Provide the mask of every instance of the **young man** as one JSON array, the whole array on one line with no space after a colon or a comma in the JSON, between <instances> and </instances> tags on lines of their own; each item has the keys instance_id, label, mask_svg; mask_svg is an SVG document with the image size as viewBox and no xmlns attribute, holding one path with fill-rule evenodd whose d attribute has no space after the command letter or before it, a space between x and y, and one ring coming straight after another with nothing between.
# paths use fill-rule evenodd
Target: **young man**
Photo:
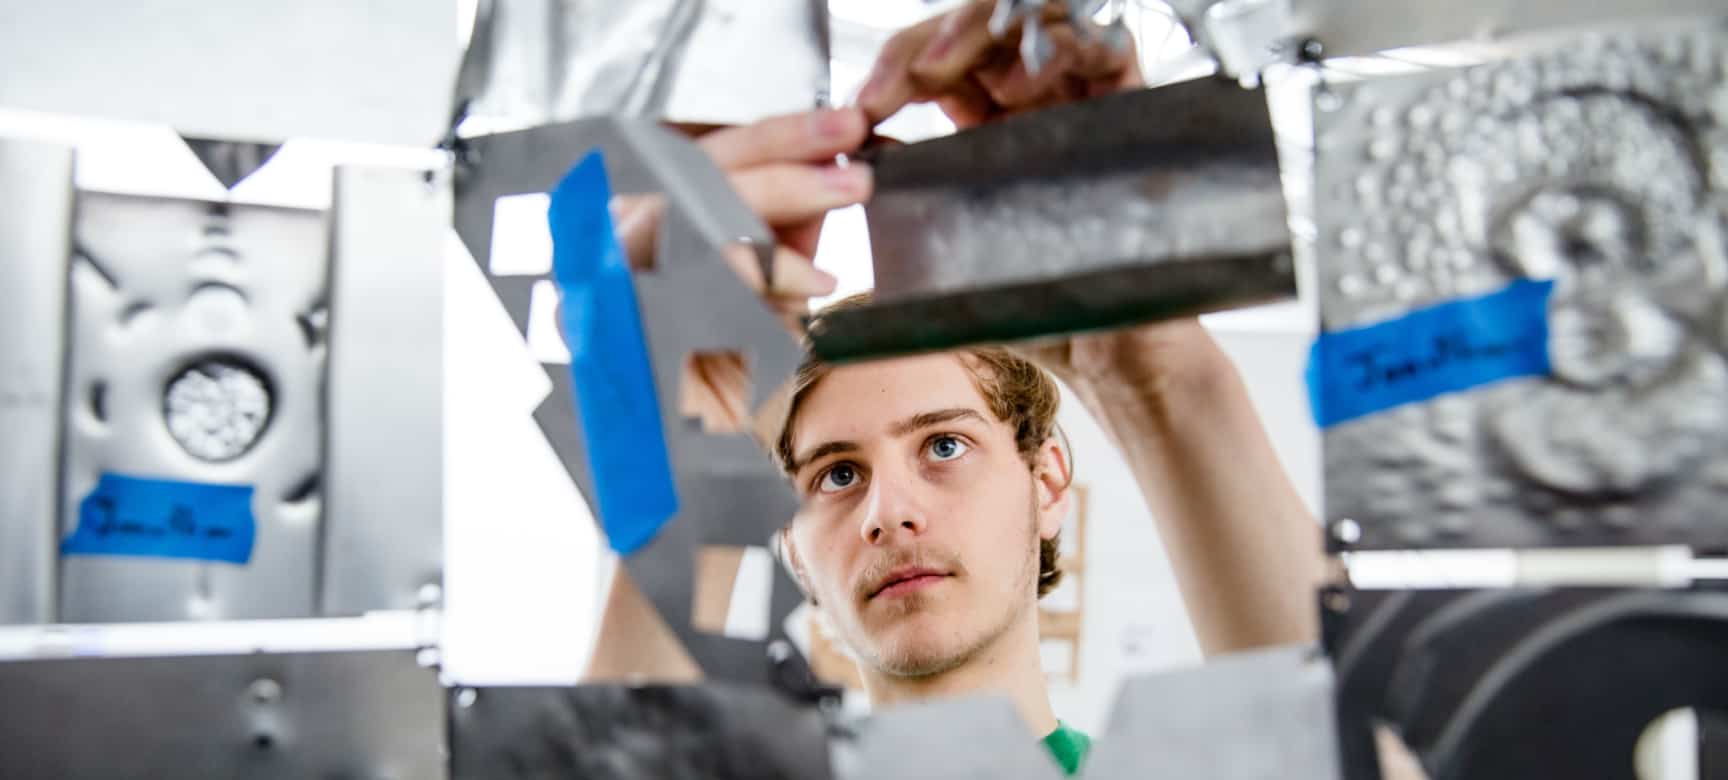
<instances>
[{"instance_id":1,"label":"young man","mask_svg":"<svg viewBox=\"0 0 1728 780\"><path fill-rule=\"evenodd\" d=\"M771 445L804 502L783 536L783 549L801 585L856 658L874 706L970 692L1003 692L1072 773L1084 754L1086 738L1062 727L1051 709L1039 659L1036 601L1059 577L1052 545L1069 501L1070 459L1053 433L1059 377L1106 430L1130 466L1157 521L1204 652L1210 654L1315 638L1313 592L1323 576L1319 530L1280 467L1235 368L1196 321L1191 318L1042 344L1030 353L984 348L843 366L807 362L798 372L784 420L766 421ZM833 158L858 149L872 125L913 101L936 101L963 127L997 116L1138 85L1134 55L1079 41L1058 17L1048 20L1059 52L1036 78L1020 67L1013 41L995 41L985 29L991 3L980 0L900 33L888 43L855 108L816 112L712 132L698 142L728 172L736 189L779 233L774 290L763 291L768 303L788 312L833 289L834 280L808 262L825 212L868 199L871 173L864 164L835 167ZM626 617L652 612L625 579L614 586L592 667L593 678L692 679L695 666L657 633ZM621 207L617 220L627 246L652 237L656 213L650 204ZM739 413L737 389L715 385L711 406ZM735 263L746 280L760 283L742 254Z\"/></svg>"}]
</instances>

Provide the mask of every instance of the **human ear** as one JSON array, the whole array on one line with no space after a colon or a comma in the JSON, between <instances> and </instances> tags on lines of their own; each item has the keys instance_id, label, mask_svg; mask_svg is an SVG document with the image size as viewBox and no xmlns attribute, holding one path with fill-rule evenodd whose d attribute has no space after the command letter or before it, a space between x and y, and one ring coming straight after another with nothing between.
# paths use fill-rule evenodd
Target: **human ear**
<instances>
[{"instance_id":1,"label":"human ear","mask_svg":"<svg viewBox=\"0 0 1728 780\"><path fill-rule=\"evenodd\" d=\"M1053 435L1041 445L1033 464L1033 475L1036 499L1037 521L1040 538L1048 540L1057 536L1068 513L1070 500L1072 479L1071 460L1058 440Z\"/></svg>"}]
</instances>

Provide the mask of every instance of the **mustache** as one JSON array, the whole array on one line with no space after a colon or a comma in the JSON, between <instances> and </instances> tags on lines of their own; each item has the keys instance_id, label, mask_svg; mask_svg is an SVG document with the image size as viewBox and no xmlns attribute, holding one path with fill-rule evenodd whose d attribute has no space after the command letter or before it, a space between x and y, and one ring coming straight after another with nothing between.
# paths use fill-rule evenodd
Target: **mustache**
<instances>
[{"instance_id":1,"label":"mustache","mask_svg":"<svg viewBox=\"0 0 1728 780\"><path fill-rule=\"evenodd\" d=\"M962 577L966 572L966 568L954 552L926 545L909 547L898 547L885 550L861 570L854 579L854 595L858 601L868 600L882 579L895 570L905 567L922 567L941 570Z\"/></svg>"}]
</instances>

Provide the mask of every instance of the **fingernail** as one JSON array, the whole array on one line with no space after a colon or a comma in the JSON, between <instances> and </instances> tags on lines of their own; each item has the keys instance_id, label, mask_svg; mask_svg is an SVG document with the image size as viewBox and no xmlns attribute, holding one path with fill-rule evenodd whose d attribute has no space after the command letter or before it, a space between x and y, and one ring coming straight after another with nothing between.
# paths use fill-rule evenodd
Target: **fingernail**
<instances>
[{"instance_id":1,"label":"fingernail","mask_svg":"<svg viewBox=\"0 0 1728 780\"><path fill-rule=\"evenodd\" d=\"M820 295L827 295L833 293L838 287L838 281L837 277L821 269L817 269L817 281L821 290Z\"/></svg>"},{"instance_id":2,"label":"fingernail","mask_svg":"<svg viewBox=\"0 0 1728 780\"><path fill-rule=\"evenodd\" d=\"M850 131L852 123L849 110L841 109L828 109L815 113L811 118L811 131L816 138L830 139L842 137Z\"/></svg>"},{"instance_id":3,"label":"fingernail","mask_svg":"<svg viewBox=\"0 0 1728 780\"><path fill-rule=\"evenodd\" d=\"M867 165L855 161L845 166L832 166L825 169L824 174L830 186L837 190L848 193L854 193L862 191L868 183L870 172Z\"/></svg>"}]
</instances>

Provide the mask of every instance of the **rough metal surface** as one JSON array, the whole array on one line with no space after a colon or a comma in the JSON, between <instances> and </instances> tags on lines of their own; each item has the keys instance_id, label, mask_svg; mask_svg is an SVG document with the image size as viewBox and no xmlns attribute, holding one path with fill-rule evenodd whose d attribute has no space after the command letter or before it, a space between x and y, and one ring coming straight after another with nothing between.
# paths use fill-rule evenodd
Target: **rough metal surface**
<instances>
[{"instance_id":1,"label":"rough metal surface","mask_svg":"<svg viewBox=\"0 0 1728 780\"><path fill-rule=\"evenodd\" d=\"M1384 320L1436 302L1490 292L1518 278L1554 279L1549 311L1551 377L1507 381L1398 408L1331 428L1325 434L1326 518L1355 520L1362 548L1566 545L1684 542L1707 546L1728 545L1728 524L1711 521L1728 489L1728 320L1722 316L1728 257L1728 102L1722 89L1728 55L1722 26L1702 25L1633 36L1584 36L1542 54L1480 67L1337 85L1315 99L1319 285L1323 326L1331 331Z\"/></svg>"},{"instance_id":2,"label":"rough metal surface","mask_svg":"<svg viewBox=\"0 0 1728 780\"><path fill-rule=\"evenodd\" d=\"M444 695L435 671L418 665L412 650L15 661L0 664L0 777L77 779L127 777L244 778L445 778L443 751L445 742Z\"/></svg>"},{"instance_id":3,"label":"rough metal surface","mask_svg":"<svg viewBox=\"0 0 1728 780\"><path fill-rule=\"evenodd\" d=\"M566 778L586 780L633 780L637 778L677 778L821 780L830 776L823 716L815 708L796 705L766 687L711 685L693 686L615 686L458 688L450 693L451 777L457 780L487 780L513 778Z\"/></svg>"},{"instance_id":4,"label":"rough metal surface","mask_svg":"<svg viewBox=\"0 0 1728 780\"><path fill-rule=\"evenodd\" d=\"M541 125L594 116L610 115L713 124L746 124L767 116L811 109L829 94L828 5L820 0L640 0L623 4L609 0L497 0L481 4L474 42L465 64L457 99L470 98L472 114L513 127Z\"/></svg>"},{"instance_id":5,"label":"rough metal surface","mask_svg":"<svg viewBox=\"0 0 1728 780\"><path fill-rule=\"evenodd\" d=\"M875 306L831 313L811 335L815 351L829 359L866 357L1109 327L1266 301L1294 293L1288 223L1265 95L1218 80L1198 80L1035 112L929 141L876 152L876 193L866 206L875 268Z\"/></svg>"}]
</instances>

